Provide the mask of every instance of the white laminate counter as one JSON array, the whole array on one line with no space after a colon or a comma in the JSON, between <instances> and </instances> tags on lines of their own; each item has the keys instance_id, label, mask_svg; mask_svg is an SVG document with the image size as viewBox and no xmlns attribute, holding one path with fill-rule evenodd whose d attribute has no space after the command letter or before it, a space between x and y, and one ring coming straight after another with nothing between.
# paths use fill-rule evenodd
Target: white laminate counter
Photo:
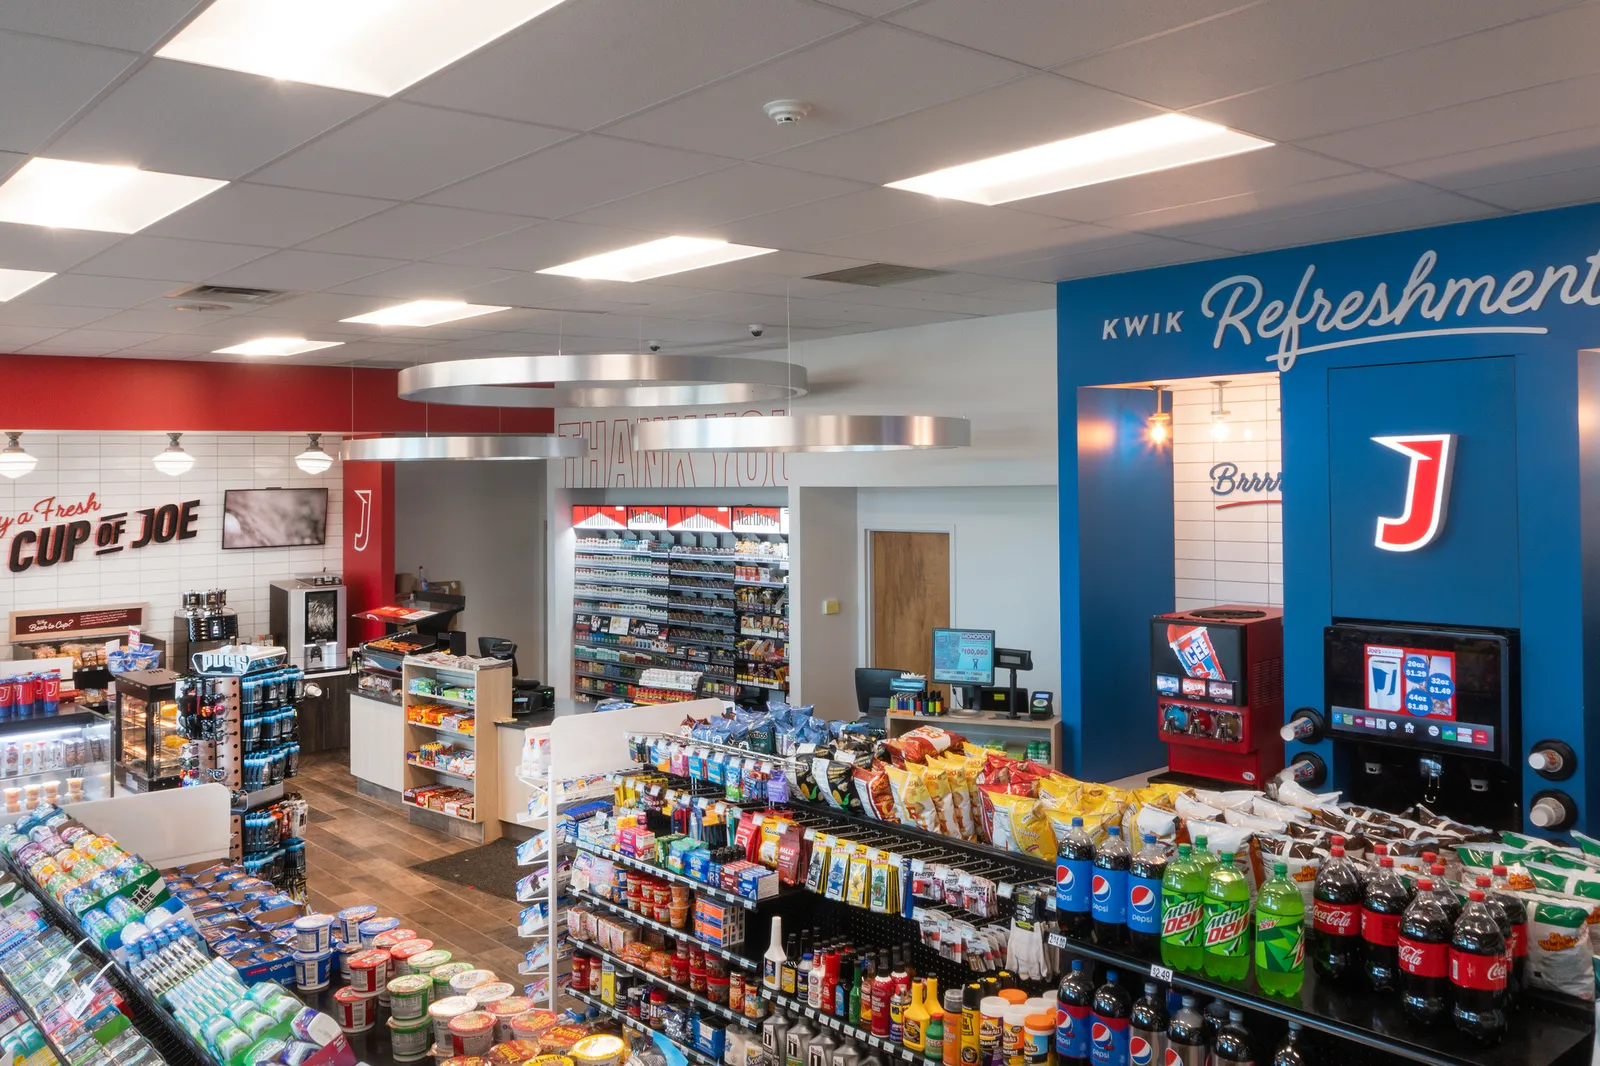
<instances>
[{"instance_id":1,"label":"white laminate counter","mask_svg":"<svg viewBox=\"0 0 1600 1066\"><path fill-rule=\"evenodd\" d=\"M352 690L349 697L350 715L350 771L357 779L370 782L397 793L404 792L405 745L403 724L405 711L399 706L363 696Z\"/></svg>"}]
</instances>

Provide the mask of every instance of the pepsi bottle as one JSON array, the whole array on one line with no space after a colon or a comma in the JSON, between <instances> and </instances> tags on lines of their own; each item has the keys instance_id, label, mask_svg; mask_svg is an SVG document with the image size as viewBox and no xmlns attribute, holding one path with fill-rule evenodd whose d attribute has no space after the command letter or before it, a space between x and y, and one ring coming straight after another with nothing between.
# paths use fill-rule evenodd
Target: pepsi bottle
<instances>
[{"instance_id":1,"label":"pepsi bottle","mask_svg":"<svg viewBox=\"0 0 1600 1066\"><path fill-rule=\"evenodd\" d=\"M1092 1003L1090 1025L1090 1061L1093 1066L1129 1066L1129 1027L1132 1009L1132 999L1127 990L1118 983L1117 971L1107 970L1104 983L1095 991Z\"/></svg>"},{"instance_id":2,"label":"pepsi bottle","mask_svg":"<svg viewBox=\"0 0 1600 1066\"><path fill-rule=\"evenodd\" d=\"M1095 849L1091 890L1091 906L1094 937L1098 944L1108 947L1121 947L1127 943L1128 877L1131 864L1131 854L1118 826L1107 827L1107 838Z\"/></svg>"},{"instance_id":3,"label":"pepsi bottle","mask_svg":"<svg viewBox=\"0 0 1600 1066\"><path fill-rule=\"evenodd\" d=\"M1173 1015L1167 1031L1167 1046L1162 1066L1207 1066L1209 1044L1206 1036L1204 1019L1197 1007L1197 999L1192 995L1183 995L1180 1010Z\"/></svg>"},{"instance_id":4,"label":"pepsi bottle","mask_svg":"<svg viewBox=\"0 0 1600 1066\"><path fill-rule=\"evenodd\" d=\"M1166 1032L1169 1022L1165 996L1154 982L1145 982L1142 997L1133 1003L1129 1026L1129 1066L1164 1066L1167 1042Z\"/></svg>"},{"instance_id":5,"label":"pepsi bottle","mask_svg":"<svg viewBox=\"0 0 1600 1066\"><path fill-rule=\"evenodd\" d=\"M1166 852L1157 842L1154 834L1143 835L1143 846L1138 853L1132 856L1127 880L1128 898L1126 913L1129 946L1133 953L1145 958L1155 959L1159 956L1162 930L1162 890L1167 862Z\"/></svg>"},{"instance_id":6,"label":"pepsi bottle","mask_svg":"<svg viewBox=\"0 0 1600 1066\"><path fill-rule=\"evenodd\" d=\"M1059 846L1056 879L1057 921L1062 934L1086 940L1092 928L1091 890L1095 852L1092 840L1084 829L1082 817L1074 817L1071 822L1071 829Z\"/></svg>"},{"instance_id":7,"label":"pepsi bottle","mask_svg":"<svg viewBox=\"0 0 1600 1066\"><path fill-rule=\"evenodd\" d=\"M1290 1020L1284 1042L1278 1047L1271 1061L1271 1066L1310 1066L1310 1059L1305 1050L1302 1039L1303 1033L1301 1023Z\"/></svg>"},{"instance_id":8,"label":"pepsi bottle","mask_svg":"<svg viewBox=\"0 0 1600 1066\"><path fill-rule=\"evenodd\" d=\"M1230 1008L1227 1022L1219 1028L1213 1043L1211 1059L1213 1066L1254 1066L1255 1054L1252 1037L1244 1025L1243 1011L1238 1008Z\"/></svg>"},{"instance_id":9,"label":"pepsi bottle","mask_svg":"<svg viewBox=\"0 0 1600 1066\"><path fill-rule=\"evenodd\" d=\"M1083 1066L1088 1062L1089 1052L1090 1010L1095 992L1092 976L1085 967L1084 959L1073 959L1072 966L1059 985L1057 995L1057 1023L1055 1037L1056 1061L1063 1066Z\"/></svg>"}]
</instances>

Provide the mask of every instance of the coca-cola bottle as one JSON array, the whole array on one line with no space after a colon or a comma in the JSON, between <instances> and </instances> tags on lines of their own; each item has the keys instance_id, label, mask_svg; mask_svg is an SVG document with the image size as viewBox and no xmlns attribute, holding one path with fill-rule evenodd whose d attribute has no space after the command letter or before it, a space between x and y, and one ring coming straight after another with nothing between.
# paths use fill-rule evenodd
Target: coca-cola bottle
<instances>
[{"instance_id":1,"label":"coca-cola bottle","mask_svg":"<svg viewBox=\"0 0 1600 1066\"><path fill-rule=\"evenodd\" d=\"M1455 926L1450 946L1450 975L1453 997L1452 1016L1456 1029L1482 1046L1492 1046L1500 1041L1506 1030L1504 1007L1507 972L1505 939L1496 916L1487 905L1483 891L1475 888L1469 892L1469 900Z\"/></svg>"},{"instance_id":2,"label":"coca-cola bottle","mask_svg":"<svg viewBox=\"0 0 1600 1066\"><path fill-rule=\"evenodd\" d=\"M1459 917L1462 903L1445 879L1445 866L1441 863L1434 863L1430 865L1429 878L1433 886L1432 890L1444 907L1452 926Z\"/></svg>"},{"instance_id":3,"label":"coca-cola bottle","mask_svg":"<svg viewBox=\"0 0 1600 1066\"><path fill-rule=\"evenodd\" d=\"M1512 1005L1525 987L1525 974L1528 948L1527 931L1527 908L1522 898L1510 890L1506 867L1497 864L1493 868L1493 888L1486 893L1486 901L1499 904L1507 914L1511 930L1509 947L1510 961L1507 984L1507 995L1508 1005Z\"/></svg>"},{"instance_id":4,"label":"coca-cola bottle","mask_svg":"<svg viewBox=\"0 0 1600 1066\"><path fill-rule=\"evenodd\" d=\"M1512 948L1513 930L1510 913L1493 892L1491 878L1487 875L1478 875L1475 880L1475 887L1484 894L1486 904L1497 923L1505 940L1504 958L1506 967L1507 987L1505 999L1502 1006L1506 1007L1510 1005L1511 992Z\"/></svg>"},{"instance_id":5,"label":"coca-cola bottle","mask_svg":"<svg viewBox=\"0 0 1600 1066\"><path fill-rule=\"evenodd\" d=\"M1397 982L1398 964L1397 948L1400 919L1411 900L1411 892L1394 868L1393 858L1385 854L1378 859L1378 869L1366 884L1361 913L1361 935L1363 942L1363 970L1371 989L1381 992L1394 990Z\"/></svg>"},{"instance_id":6,"label":"coca-cola bottle","mask_svg":"<svg viewBox=\"0 0 1600 1066\"><path fill-rule=\"evenodd\" d=\"M1362 959L1362 947L1360 931L1363 888L1361 876L1354 863L1345 857L1342 837L1334 836L1330 859L1320 865L1314 884L1312 925L1309 948L1312 963L1319 974L1336 981L1348 980L1360 971Z\"/></svg>"},{"instance_id":7,"label":"coca-cola bottle","mask_svg":"<svg viewBox=\"0 0 1600 1066\"><path fill-rule=\"evenodd\" d=\"M1413 1022L1426 1027L1434 1026L1444 1020L1450 1010L1449 949L1453 926L1430 878L1418 879L1416 895L1403 914L1399 928L1397 951L1399 968L1398 983L1403 1010Z\"/></svg>"}]
</instances>

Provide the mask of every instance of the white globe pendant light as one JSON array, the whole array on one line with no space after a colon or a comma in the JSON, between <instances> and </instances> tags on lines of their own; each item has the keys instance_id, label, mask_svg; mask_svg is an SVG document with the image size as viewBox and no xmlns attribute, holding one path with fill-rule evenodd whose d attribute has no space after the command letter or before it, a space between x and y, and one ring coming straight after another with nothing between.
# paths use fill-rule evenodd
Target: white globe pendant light
<instances>
[{"instance_id":1,"label":"white globe pendant light","mask_svg":"<svg viewBox=\"0 0 1600 1066\"><path fill-rule=\"evenodd\" d=\"M326 473L331 467L334 461L333 456L324 450L320 444L320 434L311 432L308 436L308 448L295 457L296 466L304 473L315 476Z\"/></svg>"},{"instance_id":2,"label":"white globe pendant light","mask_svg":"<svg viewBox=\"0 0 1600 1066\"><path fill-rule=\"evenodd\" d=\"M31 472L37 464L37 458L24 450L19 441L21 431L13 432L7 431L8 444L0 452L0 475L10 479L19 478Z\"/></svg>"},{"instance_id":3,"label":"white globe pendant light","mask_svg":"<svg viewBox=\"0 0 1600 1066\"><path fill-rule=\"evenodd\" d=\"M158 471L169 476L176 477L186 473L194 466L195 460L193 456L185 451L180 442L181 433L170 432L168 447L154 457L152 463Z\"/></svg>"}]
</instances>

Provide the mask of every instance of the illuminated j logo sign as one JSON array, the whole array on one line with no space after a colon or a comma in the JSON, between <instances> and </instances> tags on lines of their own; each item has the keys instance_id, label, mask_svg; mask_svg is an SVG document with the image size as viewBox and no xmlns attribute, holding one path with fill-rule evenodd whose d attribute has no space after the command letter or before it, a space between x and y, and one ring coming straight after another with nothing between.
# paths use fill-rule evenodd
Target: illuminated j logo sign
<instances>
[{"instance_id":1,"label":"illuminated j logo sign","mask_svg":"<svg viewBox=\"0 0 1600 1066\"><path fill-rule=\"evenodd\" d=\"M1403 514L1398 517L1378 517L1375 544L1381 550L1400 552L1415 551L1431 543L1442 530L1445 521L1456 442L1454 434L1412 435L1372 437L1373 441L1409 457L1410 461Z\"/></svg>"},{"instance_id":2,"label":"illuminated j logo sign","mask_svg":"<svg viewBox=\"0 0 1600 1066\"><path fill-rule=\"evenodd\" d=\"M371 528L371 508L372 490L354 490L361 504L360 516L352 544L353 550L357 552L366 552L369 543Z\"/></svg>"}]
</instances>

